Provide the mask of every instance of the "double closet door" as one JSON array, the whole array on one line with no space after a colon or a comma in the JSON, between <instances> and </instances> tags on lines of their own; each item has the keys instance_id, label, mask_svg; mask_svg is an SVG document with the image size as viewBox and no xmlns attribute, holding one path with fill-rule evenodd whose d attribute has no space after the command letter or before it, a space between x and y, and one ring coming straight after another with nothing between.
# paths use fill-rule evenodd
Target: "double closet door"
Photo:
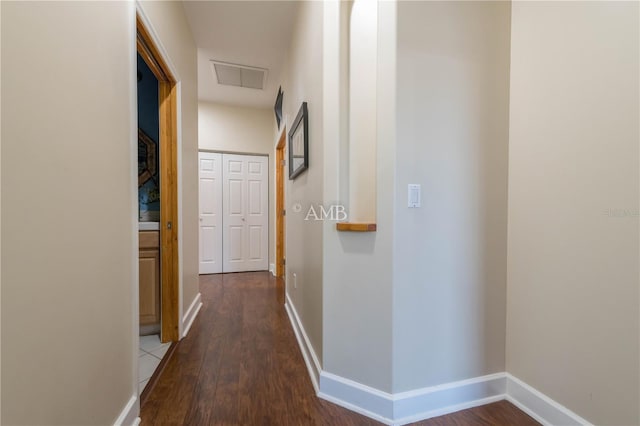
<instances>
[{"instance_id":1,"label":"double closet door","mask_svg":"<svg viewBox=\"0 0 640 426\"><path fill-rule=\"evenodd\" d=\"M268 157L199 152L199 234L200 238L199 259L199 274L268 270Z\"/></svg>"}]
</instances>

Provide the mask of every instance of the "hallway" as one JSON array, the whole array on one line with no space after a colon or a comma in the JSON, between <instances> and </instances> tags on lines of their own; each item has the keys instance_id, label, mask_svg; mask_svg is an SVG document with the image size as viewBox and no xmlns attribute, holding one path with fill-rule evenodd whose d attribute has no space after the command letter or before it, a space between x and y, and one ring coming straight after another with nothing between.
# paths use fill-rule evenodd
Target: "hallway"
<instances>
[{"instance_id":1,"label":"hallway","mask_svg":"<svg viewBox=\"0 0 640 426\"><path fill-rule=\"evenodd\" d=\"M206 275L199 276L203 306L188 335L179 345L141 411L142 425L199 425L222 424L259 425L273 424L277 425L331 424L350 425L377 424L373 421L342 408L316 398L305 366L284 308L284 289L282 283L266 272Z\"/></svg>"},{"instance_id":2,"label":"hallway","mask_svg":"<svg viewBox=\"0 0 640 426\"><path fill-rule=\"evenodd\" d=\"M216 424L259 425L374 425L379 423L316 397L284 307L284 288L282 282L265 272L199 276L203 307L188 335L179 345L141 410L142 425L212 425ZM501 402L421 422L420 425L485 424L536 425L535 421L509 403Z\"/></svg>"}]
</instances>

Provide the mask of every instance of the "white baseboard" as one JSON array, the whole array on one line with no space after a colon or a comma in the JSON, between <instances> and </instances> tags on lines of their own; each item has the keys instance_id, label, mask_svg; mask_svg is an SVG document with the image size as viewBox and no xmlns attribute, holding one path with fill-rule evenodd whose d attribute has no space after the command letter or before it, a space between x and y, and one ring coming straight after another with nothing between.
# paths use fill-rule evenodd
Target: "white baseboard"
<instances>
[{"instance_id":1,"label":"white baseboard","mask_svg":"<svg viewBox=\"0 0 640 426\"><path fill-rule=\"evenodd\" d=\"M187 335L192 324L200 310L202 306L201 297L201 293L198 293L192 302L187 311L183 316L182 325L183 335L180 337L184 338Z\"/></svg>"},{"instance_id":2,"label":"white baseboard","mask_svg":"<svg viewBox=\"0 0 640 426\"><path fill-rule=\"evenodd\" d=\"M566 426L579 425L594 426L587 421L555 401L508 373L503 372L394 394L388 393L322 370L320 364L290 297L287 293L285 306L317 396L328 401L388 425L403 425L506 399L545 426L557 425Z\"/></svg>"},{"instance_id":3,"label":"white baseboard","mask_svg":"<svg viewBox=\"0 0 640 426\"><path fill-rule=\"evenodd\" d=\"M510 374L507 372L507 394L506 399L539 422L544 425L556 425L571 426L576 425L593 426L592 424L567 408Z\"/></svg>"},{"instance_id":4,"label":"white baseboard","mask_svg":"<svg viewBox=\"0 0 640 426\"><path fill-rule=\"evenodd\" d=\"M136 426L140 424L139 411L140 413L139 401L137 395L133 395L129 400L118 417L114 423L114 426Z\"/></svg>"},{"instance_id":5,"label":"white baseboard","mask_svg":"<svg viewBox=\"0 0 640 426\"><path fill-rule=\"evenodd\" d=\"M270 263L269 266L269 271L274 277L275 275L275 267L274 263Z\"/></svg>"},{"instance_id":6,"label":"white baseboard","mask_svg":"<svg viewBox=\"0 0 640 426\"><path fill-rule=\"evenodd\" d=\"M499 373L456 382L399 393L391 394L377 390L361 384L323 371L320 376L320 391L318 396L332 402L389 425L403 425L473 407L505 399L506 377L504 373Z\"/></svg>"},{"instance_id":7,"label":"white baseboard","mask_svg":"<svg viewBox=\"0 0 640 426\"><path fill-rule=\"evenodd\" d=\"M393 425L402 425L472 407L505 399L506 385L506 377L505 372L397 394L393 395L322 370L320 364L303 326L295 307L287 293L285 307L315 390L318 397L386 424Z\"/></svg>"},{"instance_id":8,"label":"white baseboard","mask_svg":"<svg viewBox=\"0 0 640 426\"><path fill-rule=\"evenodd\" d=\"M400 393L394 394L394 424L402 425L430 418L439 416L505 399L506 385L506 376L504 372L472 378Z\"/></svg>"},{"instance_id":9,"label":"white baseboard","mask_svg":"<svg viewBox=\"0 0 640 426\"><path fill-rule=\"evenodd\" d=\"M506 399L545 426L593 426L591 423L557 402L508 373L499 373L396 394L389 394L321 370L320 375L319 397L388 425L403 425Z\"/></svg>"},{"instance_id":10,"label":"white baseboard","mask_svg":"<svg viewBox=\"0 0 640 426\"><path fill-rule=\"evenodd\" d=\"M318 397L371 418L385 424L389 425L393 424L393 396L385 392L333 374L328 372L322 371L320 375L320 390L318 393Z\"/></svg>"},{"instance_id":11,"label":"white baseboard","mask_svg":"<svg viewBox=\"0 0 640 426\"><path fill-rule=\"evenodd\" d=\"M319 384L318 384L321 370L321 366L298 315L294 305L289 297L287 292L286 297L285 308L289 317L292 327L300 348L312 382L314 388L317 394L319 391Z\"/></svg>"}]
</instances>

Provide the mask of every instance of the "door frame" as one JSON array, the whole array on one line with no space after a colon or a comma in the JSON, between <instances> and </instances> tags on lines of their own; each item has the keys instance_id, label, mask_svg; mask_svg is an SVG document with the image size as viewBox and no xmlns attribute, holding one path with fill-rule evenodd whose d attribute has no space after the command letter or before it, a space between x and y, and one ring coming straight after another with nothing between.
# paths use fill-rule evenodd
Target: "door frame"
<instances>
[{"instance_id":1,"label":"door frame","mask_svg":"<svg viewBox=\"0 0 640 426\"><path fill-rule=\"evenodd\" d=\"M161 323L161 342L179 341L179 253L178 191L178 82L144 22L139 11L136 11L136 39L137 51L159 81L159 107L160 187L160 227Z\"/></svg>"},{"instance_id":2,"label":"door frame","mask_svg":"<svg viewBox=\"0 0 640 426\"><path fill-rule=\"evenodd\" d=\"M286 126L284 126L276 147L275 165L276 173L276 203L275 207L276 219L276 232L275 277L284 277L285 265L285 233L286 221L285 198L285 183L286 141Z\"/></svg>"}]
</instances>

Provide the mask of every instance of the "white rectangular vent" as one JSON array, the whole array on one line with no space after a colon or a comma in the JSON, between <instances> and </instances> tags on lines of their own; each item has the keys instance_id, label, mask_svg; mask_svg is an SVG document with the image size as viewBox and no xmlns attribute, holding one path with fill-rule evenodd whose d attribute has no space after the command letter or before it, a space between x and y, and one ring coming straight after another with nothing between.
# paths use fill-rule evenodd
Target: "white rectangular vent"
<instances>
[{"instance_id":1,"label":"white rectangular vent","mask_svg":"<svg viewBox=\"0 0 640 426\"><path fill-rule=\"evenodd\" d=\"M242 65L221 62L212 60L211 62L214 73L217 79L218 84L257 89L263 90L266 83L267 69Z\"/></svg>"}]
</instances>

